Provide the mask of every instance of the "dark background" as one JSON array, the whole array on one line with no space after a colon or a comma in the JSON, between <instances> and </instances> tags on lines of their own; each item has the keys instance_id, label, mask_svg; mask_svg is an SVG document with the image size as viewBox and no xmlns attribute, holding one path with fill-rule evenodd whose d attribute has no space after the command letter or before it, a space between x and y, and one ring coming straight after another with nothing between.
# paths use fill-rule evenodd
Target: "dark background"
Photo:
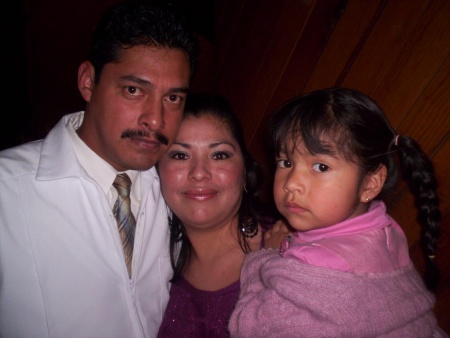
<instances>
[{"instance_id":1,"label":"dark background","mask_svg":"<svg viewBox=\"0 0 450 338\"><path fill-rule=\"evenodd\" d=\"M84 103L77 89L77 71L79 64L87 58L91 33L100 14L116 0L85 0L71 1L49 0L37 0L17 1L3 2L2 6L4 10L2 52L3 56L2 69L3 86L2 93L2 123L0 123L0 149L43 137L64 114L84 109ZM212 0L172 0L171 2L185 14L200 37L202 56L210 50L213 38L214 9ZM201 78L205 76L211 77L213 73L204 67L209 67L211 61L203 61L194 81L193 86L199 90L207 90L213 80Z\"/></svg>"}]
</instances>

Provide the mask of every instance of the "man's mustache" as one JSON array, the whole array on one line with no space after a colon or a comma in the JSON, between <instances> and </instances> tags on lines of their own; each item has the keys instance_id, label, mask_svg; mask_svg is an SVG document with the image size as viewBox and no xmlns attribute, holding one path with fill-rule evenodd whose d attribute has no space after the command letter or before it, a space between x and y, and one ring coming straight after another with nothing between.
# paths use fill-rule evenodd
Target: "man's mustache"
<instances>
[{"instance_id":1,"label":"man's mustache","mask_svg":"<svg viewBox=\"0 0 450 338\"><path fill-rule=\"evenodd\" d=\"M151 134L145 131L139 130L128 130L130 129L126 130L121 134L121 138L146 138L150 136ZM160 133L156 132L153 132L157 141L164 145L168 145L168 138L164 135Z\"/></svg>"}]
</instances>

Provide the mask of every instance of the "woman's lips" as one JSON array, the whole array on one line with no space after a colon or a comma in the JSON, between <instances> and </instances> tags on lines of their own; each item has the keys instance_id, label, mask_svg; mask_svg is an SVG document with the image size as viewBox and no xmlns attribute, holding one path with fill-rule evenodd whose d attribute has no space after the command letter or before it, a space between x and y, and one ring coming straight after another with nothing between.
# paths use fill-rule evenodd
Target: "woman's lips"
<instances>
[{"instance_id":1,"label":"woman's lips","mask_svg":"<svg viewBox=\"0 0 450 338\"><path fill-rule=\"evenodd\" d=\"M190 199L196 200L199 201L203 201L208 200L215 197L217 193L215 190L209 189L196 189L194 190L189 190L184 192L183 195Z\"/></svg>"}]
</instances>

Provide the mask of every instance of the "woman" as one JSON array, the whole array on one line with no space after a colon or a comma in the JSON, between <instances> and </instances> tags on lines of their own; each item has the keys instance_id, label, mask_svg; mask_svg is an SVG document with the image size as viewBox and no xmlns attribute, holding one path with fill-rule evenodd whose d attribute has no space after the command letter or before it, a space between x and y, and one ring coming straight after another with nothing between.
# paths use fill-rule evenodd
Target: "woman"
<instances>
[{"instance_id":1,"label":"woman","mask_svg":"<svg viewBox=\"0 0 450 338\"><path fill-rule=\"evenodd\" d=\"M170 298L159 333L159 337L228 337L227 325L229 317L236 303L240 287L239 279L241 266L246 253L260 249L264 243L264 224L257 196L257 190L261 185L261 172L259 166L246 149L240 124L226 100L222 97L202 94L191 94L187 99L184 116L179 133L174 143L159 162L159 170L163 195L174 215L170 221L171 227L171 259L174 270ZM281 238L273 235L268 245L277 247ZM281 232L281 237L285 236L284 228ZM269 240L270 232L265 239Z\"/></svg>"}]
</instances>

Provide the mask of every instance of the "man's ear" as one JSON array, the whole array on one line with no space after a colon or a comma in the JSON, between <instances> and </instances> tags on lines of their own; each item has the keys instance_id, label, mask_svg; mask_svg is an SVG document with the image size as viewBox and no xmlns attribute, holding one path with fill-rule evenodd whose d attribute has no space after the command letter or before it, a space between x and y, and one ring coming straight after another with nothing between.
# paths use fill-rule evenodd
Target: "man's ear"
<instances>
[{"instance_id":1,"label":"man's ear","mask_svg":"<svg viewBox=\"0 0 450 338\"><path fill-rule=\"evenodd\" d=\"M360 194L360 201L363 203L367 203L374 199L381 191L383 186L386 179L387 171L386 166L382 164L375 172L366 175L365 179L364 177L362 188Z\"/></svg>"},{"instance_id":2,"label":"man's ear","mask_svg":"<svg viewBox=\"0 0 450 338\"><path fill-rule=\"evenodd\" d=\"M78 73L78 88L83 98L87 102L89 102L91 98L94 85L95 71L93 65L89 61L85 61L79 66Z\"/></svg>"}]
</instances>

